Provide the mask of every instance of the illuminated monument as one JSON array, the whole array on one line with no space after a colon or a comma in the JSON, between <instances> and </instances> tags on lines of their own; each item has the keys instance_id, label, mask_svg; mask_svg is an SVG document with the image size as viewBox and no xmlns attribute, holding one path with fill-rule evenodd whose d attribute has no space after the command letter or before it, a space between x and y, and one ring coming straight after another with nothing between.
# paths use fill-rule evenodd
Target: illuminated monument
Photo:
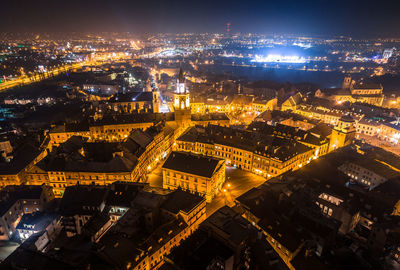
<instances>
[{"instance_id":1,"label":"illuminated monument","mask_svg":"<svg viewBox=\"0 0 400 270\"><path fill-rule=\"evenodd\" d=\"M355 129L355 120L349 115L344 115L339 119L338 124L333 128L330 140L329 151L332 151L339 148L350 144L354 138L356 130Z\"/></svg>"},{"instance_id":2,"label":"illuminated monument","mask_svg":"<svg viewBox=\"0 0 400 270\"><path fill-rule=\"evenodd\" d=\"M186 126L190 125L191 119L191 112L189 92L187 91L185 83L185 78L181 67L177 82L177 86L176 90L174 94L174 108L175 120L178 125L182 126Z\"/></svg>"}]
</instances>

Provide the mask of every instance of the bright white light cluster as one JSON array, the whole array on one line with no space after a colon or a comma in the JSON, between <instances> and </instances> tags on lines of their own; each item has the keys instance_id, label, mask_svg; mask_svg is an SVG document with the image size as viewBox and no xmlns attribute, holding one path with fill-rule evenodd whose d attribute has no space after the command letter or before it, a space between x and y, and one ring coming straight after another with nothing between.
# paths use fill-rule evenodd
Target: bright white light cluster
<instances>
[{"instance_id":1,"label":"bright white light cluster","mask_svg":"<svg viewBox=\"0 0 400 270\"><path fill-rule=\"evenodd\" d=\"M294 41L293 46L297 46L303 48L308 49L312 47L312 45L308 43L296 42L295 43Z\"/></svg>"},{"instance_id":2,"label":"bright white light cluster","mask_svg":"<svg viewBox=\"0 0 400 270\"><path fill-rule=\"evenodd\" d=\"M284 56L277 54L271 54L267 56L262 56L256 55L255 58L250 62L263 62L282 63L305 63L309 61L306 58L297 56Z\"/></svg>"}]
</instances>

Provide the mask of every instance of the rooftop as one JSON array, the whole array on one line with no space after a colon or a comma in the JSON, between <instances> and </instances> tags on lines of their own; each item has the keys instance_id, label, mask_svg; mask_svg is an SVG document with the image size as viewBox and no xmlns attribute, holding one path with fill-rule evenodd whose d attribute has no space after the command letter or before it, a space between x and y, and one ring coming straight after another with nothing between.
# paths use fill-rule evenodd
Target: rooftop
<instances>
[{"instance_id":1,"label":"rooftop","mask_svg":"<svg viewBox=\"0 0 400 270\"><path fill-rule=\"evenodd\" d=\"M167 159L162 167L162 168L177 171L209 178L211 178L216 170L221 166L224 166L221 163L221 159L199 155L183 152L172 152Z\"/></svg>"},{"instance_id":2,"label":"rooftop","mask_svg":"<svg viewBox=\"0 0 400 270\"><path fill-rule=\"evenodd\" d=\"M32 213L23 215L21 219L16 228L17 229L40 231L38 232L45 230L48 225L56 219L58 218L58 214L48 214L41 212L36 212Z\"/></svg>"},{"instance_id":3,"label":"rooftop","mask_svg":"<svg viewBox=\"0 0 400 270\"><path fill-rule=\"evenodd\" d=\"M162 205L161 207L166 210L172 213L177 214L182 210L184 212L188 213L204 200L204 198L203 198L198 195L183 191L181 189L177 189L169 194L166 200Z\"/></svg>"},{"instance_id":4,"label":"rooftop","mask_svg":"<svg viewBox=\"0 0 400 270\"><path fill-rule=\"evenodd\" d=\"M1 162L0 165L0 174L5 175L14 175L19 173L24 169L38 157L41 152L41 150L29 144L26 144L21 147L13 154L14 158L9 162Z\"/></svg>"},{"instance_id":5,"label":"rooftop","mask_svg":"<svg viewBox=\"0 0 400 270\"><path fill-rule=\"evenodd\" d=\"M87 185L89 186L78 185L66 187L64 194L61 200L60 209L60 213L65 216L72 214L89 212L90 213L98 211L102 203L105 203L108 190L103 186Z\"/></svg>"}]
</instances>

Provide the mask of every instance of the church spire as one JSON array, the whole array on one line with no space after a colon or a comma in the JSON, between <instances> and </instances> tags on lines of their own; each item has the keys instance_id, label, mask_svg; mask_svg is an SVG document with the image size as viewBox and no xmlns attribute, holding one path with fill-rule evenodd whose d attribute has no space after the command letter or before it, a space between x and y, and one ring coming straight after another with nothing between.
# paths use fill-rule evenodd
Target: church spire
<instances>
[{"instance_id":1,"label":"church spire","mask_svg":"<svg viewBox=\"0 0 400 270\"><path fill-rule=\"evenodd\" d=\"M178 79L179 83L184 83L185 82L185 78L183 72L182 67L180 67L179 75Z\"/></svg>"},{"instance_id":2,"label":"church spire","mask_svg":"<svg viewBox=\"0 0 400 270\"><path fill-rule=\"evenodd\" d=\"M185 80L184 74L182 68L180 68L179 75L177 81L177 86L176 93L186 93Z\"/></svg>"}]
</instances>

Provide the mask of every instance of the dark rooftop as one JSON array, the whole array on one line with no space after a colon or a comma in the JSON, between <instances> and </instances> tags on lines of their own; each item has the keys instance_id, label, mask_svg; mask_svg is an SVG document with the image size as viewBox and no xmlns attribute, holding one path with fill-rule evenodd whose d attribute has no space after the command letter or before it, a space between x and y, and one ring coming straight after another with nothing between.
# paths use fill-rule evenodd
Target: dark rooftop
<instances>
[{"instance_id":1,"label":"dark rooftop","mask_svg":"<svg viewBox=\"0 0 400 270\"><path fill-rule=\"evenodd\" d=\"M12 162L1 162L0 165L0 174L5 175L13 175L17 174L23 170L27 166L36 159L41 152L41 150L31 145L27 144L18 149L16 153L14 153L14 158L10 161Z\"/></svg>"},{"instance_id":2,"label":"dark rooftop","mask_svg":"<svg viewBox=\"0 0 400 270\"><path fill-rule=\"evenodd\" d=\"M41 212L36 212L32 213L23 215L21 219L16 228L17 229L22 229L29 230L29 228L23 225L31 225L35 226L31 230L37 231L41 231L45 230L48 225L54 220L58 218L58 214L48 214Z\"/></svg>"},{"instance_id":3,"label":"dark rooftop","mask_svg":"<svg viewBox=\"0 0 400 270\"><path fill-rule=\"evenodd\" d=\"M220 166L224 166L224 163L221 164L221 159L188 153L182 152L172 152L167 159L162 167L168 169L182 172L209 178L211 178L213 174Z\"/></svg>"},{"instance_id":4,"label":"dark rooftop","mask_svg":"<svg viewBox=\"0 0 400 270\"><path fill-rule=\"evenodd\" d=\"M181 210L187 213L191 210L201 202L205 200L204 199L198 195L193 194L182 190L181 189L177 189L168 195L168 197L161 207L166 210L177 215Z\"/></svg>"},{"instance_id":5,"label":"dark rooftop","mask_svg":"<svg viewBox=\"0 0 400 270\"><path fill-rule=\"evenodd\" d=\"M90 185L88 186L79 185L73 186L66 187L60 206L60 213L65 216L72 215L79 213L93 212L98 210L93 210L92 207L98 208L106 200L106 196L108 191L105 186L98 186Z\"/></svg>"}]
</instances>

